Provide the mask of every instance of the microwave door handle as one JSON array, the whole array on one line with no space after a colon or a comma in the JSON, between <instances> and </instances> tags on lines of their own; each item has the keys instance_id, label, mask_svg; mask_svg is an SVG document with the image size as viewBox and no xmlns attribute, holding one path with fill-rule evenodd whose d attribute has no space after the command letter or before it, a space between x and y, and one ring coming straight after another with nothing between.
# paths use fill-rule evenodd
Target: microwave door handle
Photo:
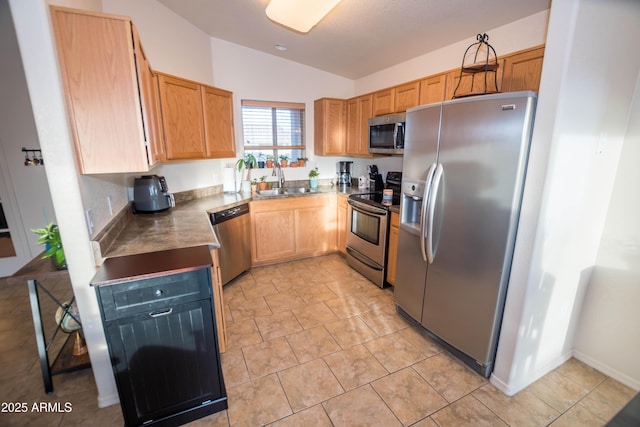
<instances>
[{"instance_id":1,"label":"microwave door handle","mask_svg":"<svg viewBox=\"0 0 640 427\"><path fill-rule=\"evenodd\" d=\"M425 185L424 193L422 199L422 209L420 217L420 244L421 254L424 261L428 261L426 246L427 230L426 231L427 219L427 214L429 199L430 192L436 167L436 163L433 163L428 170Z\"/></svg>"},{"instance_id":2,"label":"microwave door handle","mask_svg":"<svg viewBox=\"0 0 640 427\"><path fill-rule=\"evenodd\" d=\"M399 125L397 121L394 125L393 138L393 147L395 150L397 143L398 129Z\"/></svg>"}]
</instances>

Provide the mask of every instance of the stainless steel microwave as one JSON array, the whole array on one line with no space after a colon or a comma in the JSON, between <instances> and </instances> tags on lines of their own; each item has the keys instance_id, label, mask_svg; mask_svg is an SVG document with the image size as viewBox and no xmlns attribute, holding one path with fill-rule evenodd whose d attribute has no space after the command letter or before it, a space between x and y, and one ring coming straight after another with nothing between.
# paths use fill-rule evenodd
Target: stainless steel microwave
<instances>
[{"instance_id":1,"label":"stainless steel microwave","mask_svg":"<svg viewBox=\"0 0 640 427\"><path fill-rule=\"evenodd\" d=\"M394 114L376 117L369 119L369 152L376 154L391 154L402 155L404 146L405 124L405 113Z\"/></svg>"}]
</instances>

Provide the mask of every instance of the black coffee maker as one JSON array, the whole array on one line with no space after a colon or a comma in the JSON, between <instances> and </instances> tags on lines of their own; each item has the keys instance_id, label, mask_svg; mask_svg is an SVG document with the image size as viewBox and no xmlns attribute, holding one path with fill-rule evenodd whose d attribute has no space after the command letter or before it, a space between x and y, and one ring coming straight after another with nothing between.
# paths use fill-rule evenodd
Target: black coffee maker
<instances>
[{"instance_id":1,"label":"black coffee maker","mask_svg":"<svg viewBox=\"0 0 640 427\"><path fill-rule=\"evenodd\" d=\"M382 191L384 188L384 184L382 176L379 172L376 165L368 165L369 177L369 189L375 191Z\"/></svg>"},{"instance_id":2,"label":"black coffee maker","mask_svg":"<svg viewBox=\"0 0 640 427\"><path fill-rule=\"evenodd\" d=\"M337 169L338 185L345 186L352 186L351 166L353 162L351 161L338 161L337 164Z\"/></svg>"}]
</instances>

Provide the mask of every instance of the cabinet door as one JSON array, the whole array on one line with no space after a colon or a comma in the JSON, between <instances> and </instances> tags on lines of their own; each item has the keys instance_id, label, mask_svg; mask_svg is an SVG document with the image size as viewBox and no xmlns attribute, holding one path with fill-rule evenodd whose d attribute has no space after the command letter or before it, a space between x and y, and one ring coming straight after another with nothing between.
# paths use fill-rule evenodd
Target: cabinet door
<instances>
[{"instance_id":1,"label":"cabinet door","mask_svg":"<svg viewBox=\"0 0 640 427\"><path fill-rule=\"evenodd\" d=\"M384 90L378 91L373 94L373 116L376 116L393 113L394 111L394 98L395 92L393 88L389 88Z\"/></svg>"},{"instance_id":2,"label":"cabinet door","mask_svg":"<svg viewBox=\"0 0 640 427\"><path fill-rule=\"evenodd\" d=\"M236 153L235 148L233 115L232 93L224 90L208 86L202 86L202 98L204 121L206 144L206 156L209 158L234 158Z\"/></svg>"},{"instance_id":3,"label":"cabinet door","mask_svg":"<svg viewBox=\"0 0 640 427\"><path fill-rule=\"evenodd\" d=\"M149 171L149 166L147 157L139 91L133 48L131 22L126 18L57 7L50 7L55 35L62 80L65 88L66 102L79 170L85 174L140 172Z\"/></svg>"},{"instance_id":4,"label":"cabinet door","mask_svg":"<svg viewBox=\"0 0 640 427\"><path fill-rule=\"evenodd\" d=\"M201 159L206 157L203 116L200 85L194 82L163 74L159 74L160 95L162 110L162 116L167 156L168 160L183 159Z\"/></svg>"},{"instance_id":5,"label":"cabinet door","mask_svg":"<svg viewBox=\"0 0 640 427\"><path fill-rule=\"evenodd\" d=\"M346 255L346 245L347 221L347 197L338 195L337 198L337 247L339 251Z\"/></svg>"},{"instance_id":6,"label":"cabinet door","mask_svg":"<svg viewBox=\"0 0 640 427\"><path fill-rule=\"evenodd\" d=\"M295 241L294 237L295 223L295 211L288 208L285 203L278 208L272 205L263 211L258 211L254 212L254 206L258 205L261 209L266 206L259 206L258 203L270 203L270 201L264 201L251 204L250 212L253 235L252 254L252 263L259 263L287 258L295 255Z\"/></svg>"},{"instance_id":7,"label":"cabinet door","mask_svg":"<svg viewBox=\"0 0 640 427\"><path fill-rule=\"evenodd\" d=\"M158 312L140 314L104 323L108 340L112 364L118 385L123 412L128 425L141 425L151 420L157 420L200 405L207 400L217 400L225 395L213 330L214 326L211 301L207 299L170 307Z\"/></svg>"},{"instance_id":8,"label":"cabinet door","mask_svg":"<svg viewBox=\"0 0 640 427\"><path fill-rule=\"evenodd\" d=\"M505 59L503 82L503 91L508 92L526 90L538 91L541 76L544 53L544 46L538 48L510 56Z\"/></svg>"},{"instance_id":9,"label":"cabinet door","mask_svg":"<svg viewBox=\"0 0 640 427\"><path fill-rule=\"evenodd\" d=\"M214 310L216 321L216 328L218 340L219 352L223 354L226 350L227 335L226 334L226 317L224 309L223 288L218 249L211 249L212 265L211 271L212 285L212 290Z\"/></svg>"},{"instance_id":10,"label":"cabinet door","mask_svg":"<svg viewBox=\"0 0 640 427\"><path fill-rule=\"evenodd\" d=\"M134 45L136 54L136 65L141 91L142 108L145 137L147 142L149 163L151 165L166 159L162 128L158 88L158 81L157 77L154 73L141 45L136 27L132 25Z\"/></svg>"},{"instance_id":11,"label":"cabinet door","mask_svg":"<svg viewBox=\"0 0 640 427\"><path fill-rule=\"evenodd\" d=\"M295 209L295 237L296 255L320 255L336 250L336 209L335 196L331 195L310 197L305 200L299 199L305 203L300 203Z\"/></svg>"},{"instance_id":12,"label":"cabinet door","mask_svg":"<svg viewBox=\"0 0 640 427\"><path fill-rule=\"evenodd\" d=\"M399 230L399 214L392 211L391 216L388 248L388 258L386 276L386 281L392 285L395 285L395 281L397 265L398 236Z\"/></svg>"},{"instance_id":13,"label":"cabinet door","mask_svg":"<svg viewBox=\"0 0 640 427\"><path fill-rule=\"evenodd\" d=\"M447 77L446 74L442 74L434 76L425 79L420 82L420 96L419 105L441 102L445 100L445 90Z\"/></svg>"},{"instance_id":14,"label":"cabinet door","mask_svg":"<svg viewBox=\"0 0 640 427\"><path fill-rule=\"evenodd\" d=\"M398 113L403 112L410 108L414 107L418 105L419 99L420 82L413 82L401 85L394 88L395 95L394 96L394 111L392 112Z\"/></svg>"},{"instance_id":15,"label":"cabinet door","mask_svg":"<svg viewBox=\"0 0 640 427\"><path fill-rule=\"evenodd\" d=\"M372 116L372 95L370 94L348 100L346 105L347 113L346 155L366 157L372 157L368 150L368 121Z\"/></svg>"},{"instance_id":16,"label":"cabinet door","mask_svg":"<svg viewBox=\"0 0 640 427\"><path fill-rule=\"evenodd\" d=\"M346 101L341 99L325 98L314 101L314 153L317 155L343 155L345 152L346 110Z\"/></svg>"}]
</instances>

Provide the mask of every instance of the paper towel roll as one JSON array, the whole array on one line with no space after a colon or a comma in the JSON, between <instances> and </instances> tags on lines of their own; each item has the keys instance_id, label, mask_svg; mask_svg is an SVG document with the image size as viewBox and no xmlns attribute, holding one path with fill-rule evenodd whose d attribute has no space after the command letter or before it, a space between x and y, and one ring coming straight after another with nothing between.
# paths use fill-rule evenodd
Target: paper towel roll
<instances>
[{"instance_id":1,"label":"paper towel roll","mask_svg":"<svg viewBox=\"0 0 640 427\"><path fill-rule=\"evenodd\" d=\"M223 168L223 192L237 192L235 178L235 168Z\"/></svg>"}]
</instances>

